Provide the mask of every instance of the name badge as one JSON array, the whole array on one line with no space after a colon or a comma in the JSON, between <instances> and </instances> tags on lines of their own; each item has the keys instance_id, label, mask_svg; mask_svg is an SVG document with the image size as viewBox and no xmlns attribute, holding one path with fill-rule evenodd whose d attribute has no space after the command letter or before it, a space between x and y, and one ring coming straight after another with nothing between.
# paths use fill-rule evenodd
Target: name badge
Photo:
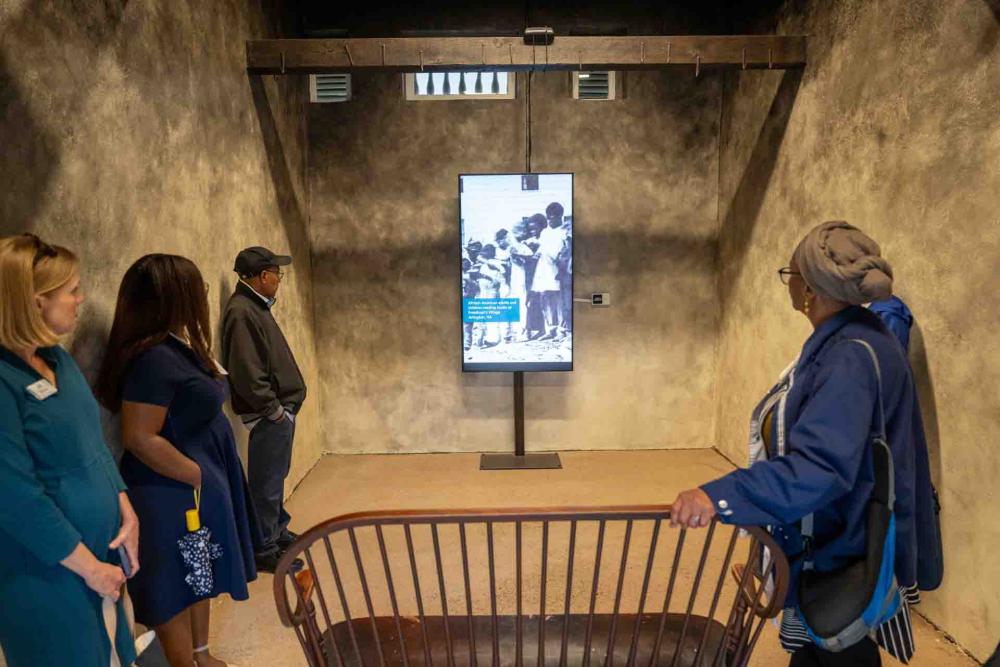
<instances>
[{"instance_id":1,"label":"name badge","mask_svg":"<svg viewBox=\"0 0 1000 667\"><path fill-rule=\"evenodd\" d=\"M47 379L42 379L27 386L26 389L33 397L39 400L44 400L57 393L57 389Z\"/></svg>"}]
</instances>

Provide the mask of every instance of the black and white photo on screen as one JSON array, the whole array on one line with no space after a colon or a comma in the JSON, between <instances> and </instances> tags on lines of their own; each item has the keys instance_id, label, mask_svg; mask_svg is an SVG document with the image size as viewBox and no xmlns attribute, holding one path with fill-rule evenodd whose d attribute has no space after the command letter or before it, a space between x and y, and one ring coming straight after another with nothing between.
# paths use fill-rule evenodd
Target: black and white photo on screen
<instances>
[{"instance_id":1,"label":"black and white photo on screen","mask_svg":"<svg viewBox=\"0 0 1000 667\"><path fill-rule=\"evenodd\" d=\"M572 175L567 174L464 176L461 189L462 231L463 362L467 370L530 370L537 364L539 370L568 369L572 362L573 315L572 311L573 257Z\"/></svg>"}]
</instances>

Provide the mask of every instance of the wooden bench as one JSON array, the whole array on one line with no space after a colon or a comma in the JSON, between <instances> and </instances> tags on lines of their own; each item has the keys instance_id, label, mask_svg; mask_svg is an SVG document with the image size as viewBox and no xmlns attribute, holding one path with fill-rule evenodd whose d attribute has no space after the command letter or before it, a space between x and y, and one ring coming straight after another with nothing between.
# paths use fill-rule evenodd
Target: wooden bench
<instances>
[{"instance_id":1,"label":"wooden bench","mask_svg":"<svg viewBox=\"0 0 1000 667\"><path fill-rule=\"evenodd\" d=\"M372 512L334 518L309 530L284 554L274 577L274 593L281 622L294 630L310 667L415 666L427 667L544 665L548 667L629 665L685 667L746 665L766 620L780 612L788 583L788 563L767 533L756 527L740 529L715 522L703 530L670 529L668 506ZM308 567L294 574L288 569L296 557L304 558Z\"/></svg>"}]
</instances>

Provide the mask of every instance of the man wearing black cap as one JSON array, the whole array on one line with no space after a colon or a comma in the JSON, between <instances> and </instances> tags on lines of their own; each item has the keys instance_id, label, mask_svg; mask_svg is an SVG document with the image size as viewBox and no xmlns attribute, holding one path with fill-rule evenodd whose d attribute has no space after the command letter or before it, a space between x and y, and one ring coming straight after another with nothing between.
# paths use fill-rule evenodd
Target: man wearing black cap
<instances>
[{"instance_id":1,"label":"man wearing black cap","mask_svg":"<svg viewBox=\"0 0 1000 667\"><path fill-rule=\"evenodd\" d=\"M298 536L287 529L290 518L283 505L284 481L289 473L296 415L306 396L305 382L287 342L271 312L283 274L281 267L291 264L292 257L275 254L264 247L251 247L240 252L234 262L239 281L226 307L223 319L222 346L223 363L229 374L233 408L250 430L247 468L250 493L260 523L262 543L255 557L258 571L273 572L281 554Z\"/></svg>"}]
</instances>

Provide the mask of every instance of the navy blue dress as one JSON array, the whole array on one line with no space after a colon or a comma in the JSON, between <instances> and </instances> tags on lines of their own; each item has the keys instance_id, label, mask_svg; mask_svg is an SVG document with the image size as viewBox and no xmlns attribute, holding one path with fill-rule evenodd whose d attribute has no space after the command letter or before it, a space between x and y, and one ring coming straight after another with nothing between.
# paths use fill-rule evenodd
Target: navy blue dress
<instances>
[{"instance_id":1,"label":"navy blue dress","mask_svg":"<svg viewBox=\"0 0 1000 667\"><path fill-rule=\"evenodd\" d=\"M121 462L121 473L129 488L127 492L140 521L140 571L128 583L137 621L147 626L161 625L194 603L226 593L236 600L248 599L247 583L257 577L253 558L256 521L251 508L245 476L229 421L221 411L228 394L225 378L214 378L185 344L171 337L139 355L128 367L123 382L123 400L167 407L167 414L160 435L202 468L201 523L210 529L213 542L222 546L222 557L212 561L213 587L209 595L196 595L184 578L188 574L177 541L187 534L184 512L194 508L193 487L163 476L126 451Z\"/></svg>"}]
</instances>

